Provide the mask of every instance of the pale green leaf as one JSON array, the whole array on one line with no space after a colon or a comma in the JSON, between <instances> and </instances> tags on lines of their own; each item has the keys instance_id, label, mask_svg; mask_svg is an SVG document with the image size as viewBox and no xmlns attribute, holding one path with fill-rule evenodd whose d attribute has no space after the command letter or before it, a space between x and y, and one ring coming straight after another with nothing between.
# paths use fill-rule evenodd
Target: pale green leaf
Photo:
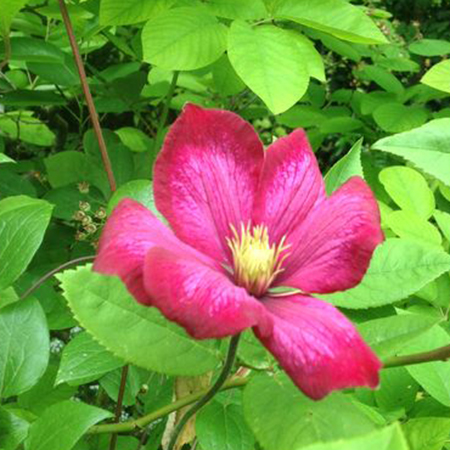
<instances>
[{"instance_id":1,"label":"pale green leaf","mask_svg":"<svg viewBox=\"0 0 450 450\"><path fill-rule=\"evenodd\" d=\"M411 162L420 169L438 179L448 186L450 186L450 172L447 167L450 167L450 118L443 118L434 120L416 129L381 139L373 145L373 149L384 151L402 157Z\"/></svg>"},{"instance_id":2,"label":"pale green leaf","mask_svg":"<svg viewBox=\"0 0 450 450\"><path fill-rule=\"evenodd\" d=\"M136 128L130 127L124 127L114 131L120 138L123 144L127 146L131 150L135 152L144 152L152 148L152 141L145 133L140 130Z\"/></svg>"},{"instance_id":3,"label":"pale green leaf","mask_svg":"<svg viewBox=\"0 0 450 450\"><path fill-rule=\"evenodd\" d=\"M267 17L267 11L263 0L207 0L204 4L212 13L220 17L231 19L255 20Z\"/></svg>"},{"instance_id":4,"label":"pale green leaf","mask_svg":"<svg viewBox=\"0 0 450 450\"><path fill-rule=\"evenodd\" d=\"M142 32L142 40L144 60L155 65L168 70L194 70L211 64L222 55L226 47L227 28L217 20L215 16L200 8L190 7L182 7L168 10L147 22Z\"/></svg>"},{"instance_id":5,"label":"pale green leaf","mask_svg":"<svg viewBox=\"0 0 450 450\"><path fill-rule=\"evenodd\" d=\"M434 213L434 217L437 223L445 238L449 241L450 241L450 214L448 213L437 210L435 210Z\"/></svg>"},{"instance_id":6,"label":"pale green leaf","mask_svg":"<svg viewBox=\"0 0 450 450\"><path fill-rule=\"evenodd\" d=\"M260 97L275 115L285 111L295 104L306 92L309 80L308 69L296 42L291 38L291 34L287 31L271 25L253 27L243 21L236 21L232 24L229 34L228 55L233 66L237 73L250 89Z\"/></svg>"},{"instance_id":7,"label":"pale green leaf","mask_svg":"<svg viewBox=\"0 0 450 450\"><path fill-rule=\"evenodd\" d=\"M450 60L444 60L434 66L425 74L421 80L422 83L431 87L438 90L450 93Z\"/></svg>"},{"instance_id":8,"label":"pale green leaf","mask_svg":"<svg viewBox=\"0 0 450 450\"><path fill-rule=\"evenodd\" d=\"M97 340L114 354L126 361L149 370L153 370L172 375L196 375L214 369L218 363L218 356L213 341L196 341L188 337L184 330L163 318L157 309L144 306L133 299L119 279L115 277L102 276L91 271L90 265L73 270L69 270L58 276L70 307L81 324Z\"/></svg>"},{"instance_id":9,"label":"pale green leaf","mask_svg":"<svg viewBox=\"0 0 450 450\"><path fill-rule=\"evenodd\" d=\"M9 29L12 21L15 16L20 10L20 9L27 4L27 0L2 0L1 8L0 21L0 34L5 35L9 34Z\"/></svg>"},{"instance_id":10,"label":"pale green leaf","mask_svg":"<svg viewBox=\"0 0 450 450\"><path fill-rule=\"evenodd\" d=\"M383 169L379 174L379 179L389 195L402 210L413 213L424 219L428 219L432 215L435 208L435 203L434 196L425 179L419 172L411 168L403 166L394 166Z\"/></svg>"},{"instance_id":11,"label":"pale green leaf","mask_svg":"<svg viewBox=\"0 0 450 450\"><path fill-rule=\"evenodd\" d=\"M390 304L406 298L417 291L431 281L450 269L450 255L441 250L412 241L400 239L388 239L376 249L368 270L361 283L356 287L346 291L328 295L322 297L338 306L355 309L368 308Z\"/></svg>"},{"instance_id":12,"label":"pale green leaf","mask_svg":"<svg viewBox=\"0 0 450 450\"><path fill-rule=\"evenodd\" d=\"M444 444L448 442L448 438L450 431L450 419L441 417L424 417L422 418L414 418L407 421L403 426L403 430L407 440L410 445L411 450L442 450Z\"/></svg>"}]
</instances>

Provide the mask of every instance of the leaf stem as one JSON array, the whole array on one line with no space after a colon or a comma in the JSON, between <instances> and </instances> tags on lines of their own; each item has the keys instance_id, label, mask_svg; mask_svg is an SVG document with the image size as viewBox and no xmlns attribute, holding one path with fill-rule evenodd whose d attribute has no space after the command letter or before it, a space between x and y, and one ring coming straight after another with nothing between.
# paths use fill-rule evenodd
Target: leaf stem
<instances>
[{"instance_id":1,"label":"leaf stem","mask_svg":"<svg viewBox=\"0 0 450 450\"><path fill-rule=\"evenodd\" d=\"M185 413L175 428L171 437L167 450L173 450L175 446L179 436L187 422L205 405L219 392L229 375L234 363L240 337L240 333L231 338L225 363L219 376L215 383L199 401Z\"/></svg>"},{"instance_id":2,"label":"leaf stem","mask_svg":"<svg viewBox=\"0 0 450 450\"><path fill-rule=\"evenodd\" d=\"M388 368L411 365L418 364L435 361L447 361L450 357L450 344L430 351L400 356L394 356L387 359L384 363L383 367Z\"/></svg>"},{"instance_id":3,"label":"leaf stem","mask_svg":"<svg viewBox=\"0 0 450 450\"><path fill-rule=\"evenodd\" d=\"M20 300L22 300L27 297L37 289L46 281L54 275L59 272L71 266L79 263L84 262L90 261L95 259L95 256L86 256L82 257L76 258L60 265L54 269L50 271L44 275L38 280L26 291L21 295Z\"/></svg>"},{"instance_id":4,"label":"leaf stem","mask_svg":"<svg viewBox=\"0 0 450 450\"><path fill-rule=\"evenodd\" d=\"M159 141L160 141L162 132L166 123L170 106L170 103L173 97L179 75L179 71L174 71L169 89L167 93L157 130L155 139L153 147L153 152L156 153L157 146Z\"/></svg>"},{"instance_id":5,"label":"leaf stem","mask_svg":"<svg viewBox=\"0 0 450 450\"><path fill-rule=\"evenodd\" d=\"M104 139L98 116L89 87L84 66L76 40L68 11L64 0L58 0L61 12L66 29L79 75L80 80L94 130L98 143L101 155L111 191L113 193L116 189L116 184L111 162L109 156Z\"/></svg>"},{"instance_id":6,"label":"leaf stem","mask_svg":"<svg viewBox=\"0 0 450 450\"><path fill-rule=\"evenodd\" d=\"M88 432L90 434L119 433L125 433L143 429L149 424L203 398L209 392L209 388L205 390L199 391L184 397L138 419L133 420L116 424L114 423L110 424L96 425L90 428ZM241 387L247 384L250 378L242 377L233 377L222 384L218 391L222 391Z\"/></svg>"},{"instance_id":7,"label":"leaf stem","mask_svg":"<svg viewBox=\"0 0 450 450\"><path fill-rule=\"evenodd\" d=\"M126 385L127 378L129 369L129 365L126 365L122 368L120 385L118 394L118 398L116 406L115 415L115 423L119 423L122 412L123 405L123 401ZM115 450L117 441L117 433L112 433L110 441L109 450Z\"/></svg>"}]
</instances>

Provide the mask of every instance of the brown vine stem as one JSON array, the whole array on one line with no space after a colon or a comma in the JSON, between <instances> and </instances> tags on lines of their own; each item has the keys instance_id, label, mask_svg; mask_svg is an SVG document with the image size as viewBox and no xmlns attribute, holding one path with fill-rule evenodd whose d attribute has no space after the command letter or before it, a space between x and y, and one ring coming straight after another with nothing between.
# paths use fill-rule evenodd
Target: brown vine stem
<instances>
[{"instance_id":1,"label":"brown vine stem","mask_svg":"<svg viewBox=\"0 0 450 450\"><path fill-rule=\"evenodd\" d=\"M129 366L125 365L122 369L120 385L118 394L118 398L116 406L115 415L115 423L119 423L122 412L123 402L124 395L126 386L126 382L128 374ZM110 441L109 450L115 450L117 442L117 433L112 433Z\"/></svg>"},{"instance_id":2,"label":"brown vine stem","mask_svg":"<svg viewBox=\"0 0 450 450\"><path fill-rule=\"evenodd\" d=\"M58 0L61 12L66 29L79 75L80 80L91 120L98 143L101 155L111 191L113 193L116 189L116 184L110 159L107 150L94 102L90 91L84 66L76 40L68 11L64 0Z\"/></svg>"},{"instance_id":3,"label":"brown vine stem","mask_svg":"<svg viewBox=\"0 0 450 450\"><path fill-rule=\"evenodd\" d=\"M59 272L73 265L84 262L90 261L95 259L95 256L85 256L74 259L62 264L44 275L38 280L26 291L21 295L20 300L22 300L27 297L37 289L46 281L54 275Z\"/></svg>"}]
</instances>

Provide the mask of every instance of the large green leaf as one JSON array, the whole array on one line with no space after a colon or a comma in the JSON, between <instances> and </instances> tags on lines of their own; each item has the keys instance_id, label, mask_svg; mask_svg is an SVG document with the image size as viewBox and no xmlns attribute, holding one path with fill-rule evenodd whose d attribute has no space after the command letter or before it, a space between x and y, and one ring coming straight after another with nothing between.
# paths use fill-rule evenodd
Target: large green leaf
<instances>
[{"instance_id":1,"label":"large green leaf","mask_svg":"<svg viewBox=\"0 0 450 450\"><path fill-rule=\"evenodd\" d=\"M99 378L108 372L122 366L124 362L110 353L87 333L83 332L75 336L63 350L61 358L60 366L56 380L56 384L65 383L72 385L86 384Z\"/></svg>"},{"instance_id":2,"label":"large green leaf","mask_svg":"<svg viewBox=\"0 0 450 450\"><path fill-rule=\"evenodd\" d=\"M299 447L294 450L298 450L301 448L305 450L387 450L410 450L407 444L407 442L398 424L394 424L390 426L379 430L377 430L363 436L352 439L344 440L340 440L336 442L313 444L315 445L304 447Z\"/></svg>"},{"instance_id":3,"label":"large green leaf","mask_svg":"<svg viewBox=\"0 0 450 450\"><path fill-rule=\"evenodd\" d=\"M374 110L373 115L374 120L381 129L390 133L397 133L411 130L424 124L428 117L428 113L425 108L418 106L405 106L399 103L393 103L385 103Z\"/></svg>"},{"instance_id":4,"label":"large green leaf","mask_svg":"<svg viewBox=\"0 0 450 450\"><path fill-rule=\"evenodd\" d=\"M407 366L407 370L416 381L423 387L426 392L438 401L448 407L450 407L450 362L435 361L426 363ZM435 326L416 340L411 343L405 345L400 354L407 354L425 352L450 344L450 336L440 326Z\"/></svg>"},{"instance_id":5,"label":"large green leaf","mask_svg":"<svg viewBox=\"0 0 450 450\"><path fill-rule=\"evenodd\" d=\"M361 139L355 143L346 155L333 165L325 177L325 183L327 194L329 195L351 177L354 176L358 176L363 177L363 171L361 161L361 155L362 139Z\"/></svg>"},{"instance_id":6,"label":"large green leaf","mask_svg":"<svg viewBox=\"0 0 450 450\"><path fill-rule=\"evenodd\" d=\"M403 426L403 430L412 450L442 450L443 446L448 442L448 438L450 431L450 419L442 417L426 417L422 418L410 419Z\"/></svg>"},{"instance_id":7,"label":"large green leaf","mask_svg":"<svg viewBox=\"0 0 450 450\"><path fill-rule=\"evenodd\" d=\"M0 290L4 289L14 282L24 271L42 242L44 234L49 222L51 215L52 207L48 202L31 198L24 196L13 196L0 201L0 259L2 262L0 266Z\"/></svg>"},{"instance_id":8,"label":"large green leaf","mask_svg":"<svg viewBox=\"0 0 450 450\"><path fill-rule=\"evenodd\" d=\"M27 421L4 408L0 407L0 436L1 440L0 442L2 450L16 450L18 446L27 436L29 425Z\"/></svg>"},{"instance_id":9,"label":"large green leaf","mask_svg":"<svg viewBox=\"0 0 450 450\"><path fill-rule=\"evenodd\" d=\"M421 80L422 83L431 87L445 92L450 93L450 60L445 60L435 65L425 74Z\"/></svg>"},{"instance_id":10,"label":"large green leaf","mask_svg":"<svg viewBox=\"0 0 450 450\"><path fill-rule=\"evenodd\" d=\"M396 315L388 317L371 320L358 325L358 329L366 342L375 350L379 357L383 359L393 355L405 345L427 331L438 322L435 318L416 314L407 314L403 315Z\"/></svg>"},{"instance_id":11,"label":"large green leaf","mask_svg":"<svg viewBox=\"0 0 450 450\"><path fill-rule=\"evenodd\" d=\"M9 29L12 21L14 17L27 2L27 0L6 0L2 2L1 6L0 23L0 34L5 35L9 34Z\"/></svg>"},{"instance_id":12,"label":"large green leaf","mask_svg":"<svg viewBox=\"0 0 450 450\"><path fill-rule=\"evenodd\" d=\"M121 0L102 0L100 6L100 23L103 25L122 25L131 24L144 21L156 16L163 11L167 10L174 4L176 0L129 0L125 1Z\"/></svg>"},{"instance_id":13,"label":"large green leaf","mask_svg":"<svg viewBox=\"0 0 450 450\"><path fill-rule=\"evenodd\" d=\"M379 174L379 179L389 195L400 208L407 212L413 213L424 219L430 218L435 208L435 201L433 193L424 177L418 172L411 168L403 166L393 166L383 169Z\"/></svg>"},{"instance_id":14,"label":"large green leaf","mask_svg":"<svg viewBox=\"0 0 450 450\"><path fill-rule=\"evenodd\" d=\"M450 255L443 251L417 242L401 239L389 239L376 249L368 270L361 283L355 288L342 292L321 296L325 299L338 306L355 309L368 308L390 304L403 299L416 292L428 283L450 269Z\"/></svg>"},{"instance_id":15,"label":"large green leaf","mask_svg":"<svg viewBox=\"0 0 450 450\"><path fill-rule=\"evenodd\" d=\"M0 309L0 397L6 398L26 391L32 387L44 373L47 366L49 355L49 335L44 312L38 302L32 299L13 303Z\"/></svg>"},{"instance_id":16,"label":"large green leaf","mask_svg":"<svg viewBox=\"0 0 450 450\"><path fill-rule=\"evenodd\" d=\"M193 70L206 66L219 58L225 50L227 30L215 17L203 9L192 7L182 7L173 9L163 12L153 19L147 22L142 33L142 40L144 60L162 68L170 70Z\"/></svg>"},{"instance_id":17,"label":"large green leaf","mask_svg":"<svg viewBox=\"0 0 450 450\"><path fill-rule=\"evenodd\" d=\"M274 377L262 375L254 378L244 390L244 413L247 421L258 440L266 450L291 450L322 441L330 441L357 436L371 431L375 428L374 424L356 404L349 398L337 392L318 402L313 401L303 395L285 375Z\"/></svg>"},{"instance_id":18,"label":"large green leaf","mask_svg":"<svg viewBox=\"0 0 450 450\"><path fill-rule=\"evenodd\" d=\"M204 4L212 13L220 17L223 17L229 19L243 19L252 20L261 19L267 17L267 11L263 0L207 0Z\"/></svg>"},{"instance_id":19,"label":"large green leaf","mask_svg":"<svg viewBox=\"0 0 450 450\"><path fill-rule=\"evenodd\" d=\"M342 39L357 43L374 44L386 43L386 39L371 19L365 15L363 11L357 7L344 0L281 0L276 5L273 13L276 18L283 18L295 21L303 25L323 31Z\"/></svg>"},{"instance_id":20,"label":"large green leaf","mask_svg":"<svg viewBox=\"0 0 450 450\"><path fill-rule=\"evenodd\" d=\"M443 118L434 120L416 129L381 139L373 145L373 149L384 151L402 157L411 162L419 168L443 182L450 187L450 172L447 167L450 167L450 118Z\"/></svg>"},{"instance_id":21,"label":"large green leaf","mask_svg":"<svg viewBox=\"0 0 450 450\"><path fill-rule=\"evenodd\" d=\"M233 404L224 404L217 402L212 402L200 411L197 416L195 423L196 433L199 443L204 449L213 450L253 450L254 446L254 438L252 433L246 424L240 407Z\"/></svg>"},{"instance_id":22,"label":"large green leaf","mask_svg":"<svg viewBox=\"0 0 450 450\"><path fill-rule=\"evenodd\" d=\"M34 422L30 428L30 432L25 443L25 450L70 450L87 430L94 424L111 416L110 412L91 406L81 402L69 401L66 401L56 404L46 409L42 415Z\"/></svg>"},{"instance_id":23,"label":"large green leaf","mask_svg":"<svg viewBox=\"0 0 450 450\"><path fill-rule=\"evenodd\" d=\"M308 67L303 58L297 42L292 39L290 32L271 25L266 25L254 27L242 21L235 21L230 28L228 46L228 55L233 66L237 73L252 91L260 97L274 114L283 112L295 104L306 93L309 78Z\"/></svg>"},{"instance_id":24,"label":"large green leaf","mask_svg":"<svg viewBox=\"0 0 450 450\"><path fill-rule=\"evenodd\" d=\"M215 368L218 363L218 355L212 341L197 341L190 339L180 327L164 319L157 309L138 304L131 296L118 278L99 275L91 271L90 265L65 272L58 277L70 306L82 326L110 351L126 361L148 369L174 375L197 375Z\"/></svg>"}]
</instances>

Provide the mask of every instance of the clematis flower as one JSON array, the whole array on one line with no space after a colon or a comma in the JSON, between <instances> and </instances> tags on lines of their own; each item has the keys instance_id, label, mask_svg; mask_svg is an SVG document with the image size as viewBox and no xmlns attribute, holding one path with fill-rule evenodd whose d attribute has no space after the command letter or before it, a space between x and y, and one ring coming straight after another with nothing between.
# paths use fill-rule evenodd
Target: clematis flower
<instances>
[{"instance_id":1,"label":"clematis flower","mask_svg":"<svg viewBox=\"0 0 450 450\"><path fill-rule=\"evenodd\" d=\"M156 206L167 220L170 228L157 219L154 214L136 201L125 199L115 209L107 222L101 238L94 269L101 273L119 276L139 303L158 308L166 318L179 324L195 339L223 338L250 328L301 390L312 399L319 399L336 389L360 386L377 387L379 379L380 362L346 317L333 306L311 296L349 289L359 283L366 271L375 248L383 240L377 203L367 184L360 177L353 177L328 198L317 162L303 130L298 130L274 143L265 150L254 129L237 115L226 111L204 109L189 103L171 128L155 164L154 191ZM279 295L275 288L292 287L292 293Z\"/></svg>"}]
</instances>

